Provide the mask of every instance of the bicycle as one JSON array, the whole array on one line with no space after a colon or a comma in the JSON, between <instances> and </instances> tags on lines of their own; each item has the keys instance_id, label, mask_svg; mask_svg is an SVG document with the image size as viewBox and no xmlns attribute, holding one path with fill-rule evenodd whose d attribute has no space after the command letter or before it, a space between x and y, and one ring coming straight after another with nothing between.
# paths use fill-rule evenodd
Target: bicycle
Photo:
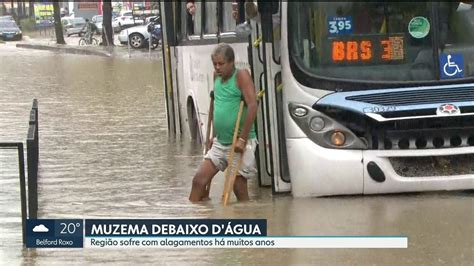
<instances>
[{"instance_id":1,"label":"bicycle","mask_svg":"<svg viewBox=\"0 0 474 266\"><path fill-rule=\"evenodd\" d=\"M99 45L99 40L93 37L91 39L91 43L89 43L88 38L87 39L84 35L84 37L81 37L80 41L79 39L79 46L92 45Z\"/></svg>"}]
</instances>

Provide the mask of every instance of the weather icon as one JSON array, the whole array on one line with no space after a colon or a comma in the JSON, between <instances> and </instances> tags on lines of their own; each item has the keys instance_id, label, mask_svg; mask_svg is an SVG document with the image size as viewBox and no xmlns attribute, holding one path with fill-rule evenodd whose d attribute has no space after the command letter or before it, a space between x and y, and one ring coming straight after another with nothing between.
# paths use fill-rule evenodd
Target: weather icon
<instances>
[{"instance_id":1,"label":"weather icon","mask_svg":"<svg viewBox=\"0 0 474 266\"><path fill-rule=\"evenodd\" d=\"M43 224L39 224L41 225L38 225L33 228L33 232L49 232L49 229L45 226Z\"/></svg>"}]
</instances>

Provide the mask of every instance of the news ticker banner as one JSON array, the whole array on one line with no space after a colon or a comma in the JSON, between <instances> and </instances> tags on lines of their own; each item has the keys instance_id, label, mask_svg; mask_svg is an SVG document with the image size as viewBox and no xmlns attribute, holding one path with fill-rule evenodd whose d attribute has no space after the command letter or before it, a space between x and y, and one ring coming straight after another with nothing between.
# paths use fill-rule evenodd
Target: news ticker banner
<instances>
[{"instance_id":1,"label":"news ticker banner","mask_svg":"<svg viewBox=\"0 0 474 266\"><path fill-rule=\"evenodd\" d=\"M408 240L407 236L267 236L267 221L263 219L84 219L27 219L27 248L164 248L408 248Z\"/></svg>"}]
</instances>

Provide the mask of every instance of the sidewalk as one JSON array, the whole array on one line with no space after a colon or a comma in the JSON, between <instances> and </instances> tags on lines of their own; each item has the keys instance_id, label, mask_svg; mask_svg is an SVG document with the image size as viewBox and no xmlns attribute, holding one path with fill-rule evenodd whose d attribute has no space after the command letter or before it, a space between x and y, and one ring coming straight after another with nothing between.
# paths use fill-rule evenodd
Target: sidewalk
<instances>
[{"instance_id":1,"label":"sidewalk","mask_svg":"<svg viewBox=\"0 0 474 266\"><path fill-rule=\"evenodd\" d=\"M110 47L89 45L91 46L79 46L78 44L81 37L64 37L66 43L65 45L57 44L55 36L37 36L31 39L28 35L23 37L23 41L11 42L7 42L7 44L13 44L20 48L47 50L58 52L73 54L92 55L106 57L138 57L161 58L161 50L152 50L150 54L148 48L134 49L118 44L119 42L117 38L115 38L114 42L117 46ZM96 36L96 38L100 38L100 36Z\"/></svg>"},{"instance_id":2,"label":"sidewalk","mask_svg":"<svg viewBox=\"0 0 474 266\"><path fill-rule=\"evenodd\" d=\"M55 51L73 54L94 55L107 57L111 57L114 49L113 47L89 46L82 46L66 44L65 45L57 44L53 41L41 40L36 39L32 39L28 41L22 41L17 43L15 47L23 48L27 48L34 49Z\"/></svg>"}]
</instances>

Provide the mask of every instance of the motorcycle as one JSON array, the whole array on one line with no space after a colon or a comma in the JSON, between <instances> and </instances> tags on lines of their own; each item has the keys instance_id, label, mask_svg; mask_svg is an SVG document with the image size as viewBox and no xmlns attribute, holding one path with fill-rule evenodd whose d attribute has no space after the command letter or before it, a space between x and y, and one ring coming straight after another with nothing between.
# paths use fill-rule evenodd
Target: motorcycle
<instances>
[{"instance_id":1,"label":"motorcycle","mask_svg":"<svg viewBox=\"0 0 474 266\"><path fill-rule=\"evenodd\" d=\"M154 50L155 49L160 46L161 46L161 28L159 24L157 25L154 24L156 23L150 23L147 28L147 30L150 34L151 42L151 46L150 48Z\"/></svg>"}]
</instances>

